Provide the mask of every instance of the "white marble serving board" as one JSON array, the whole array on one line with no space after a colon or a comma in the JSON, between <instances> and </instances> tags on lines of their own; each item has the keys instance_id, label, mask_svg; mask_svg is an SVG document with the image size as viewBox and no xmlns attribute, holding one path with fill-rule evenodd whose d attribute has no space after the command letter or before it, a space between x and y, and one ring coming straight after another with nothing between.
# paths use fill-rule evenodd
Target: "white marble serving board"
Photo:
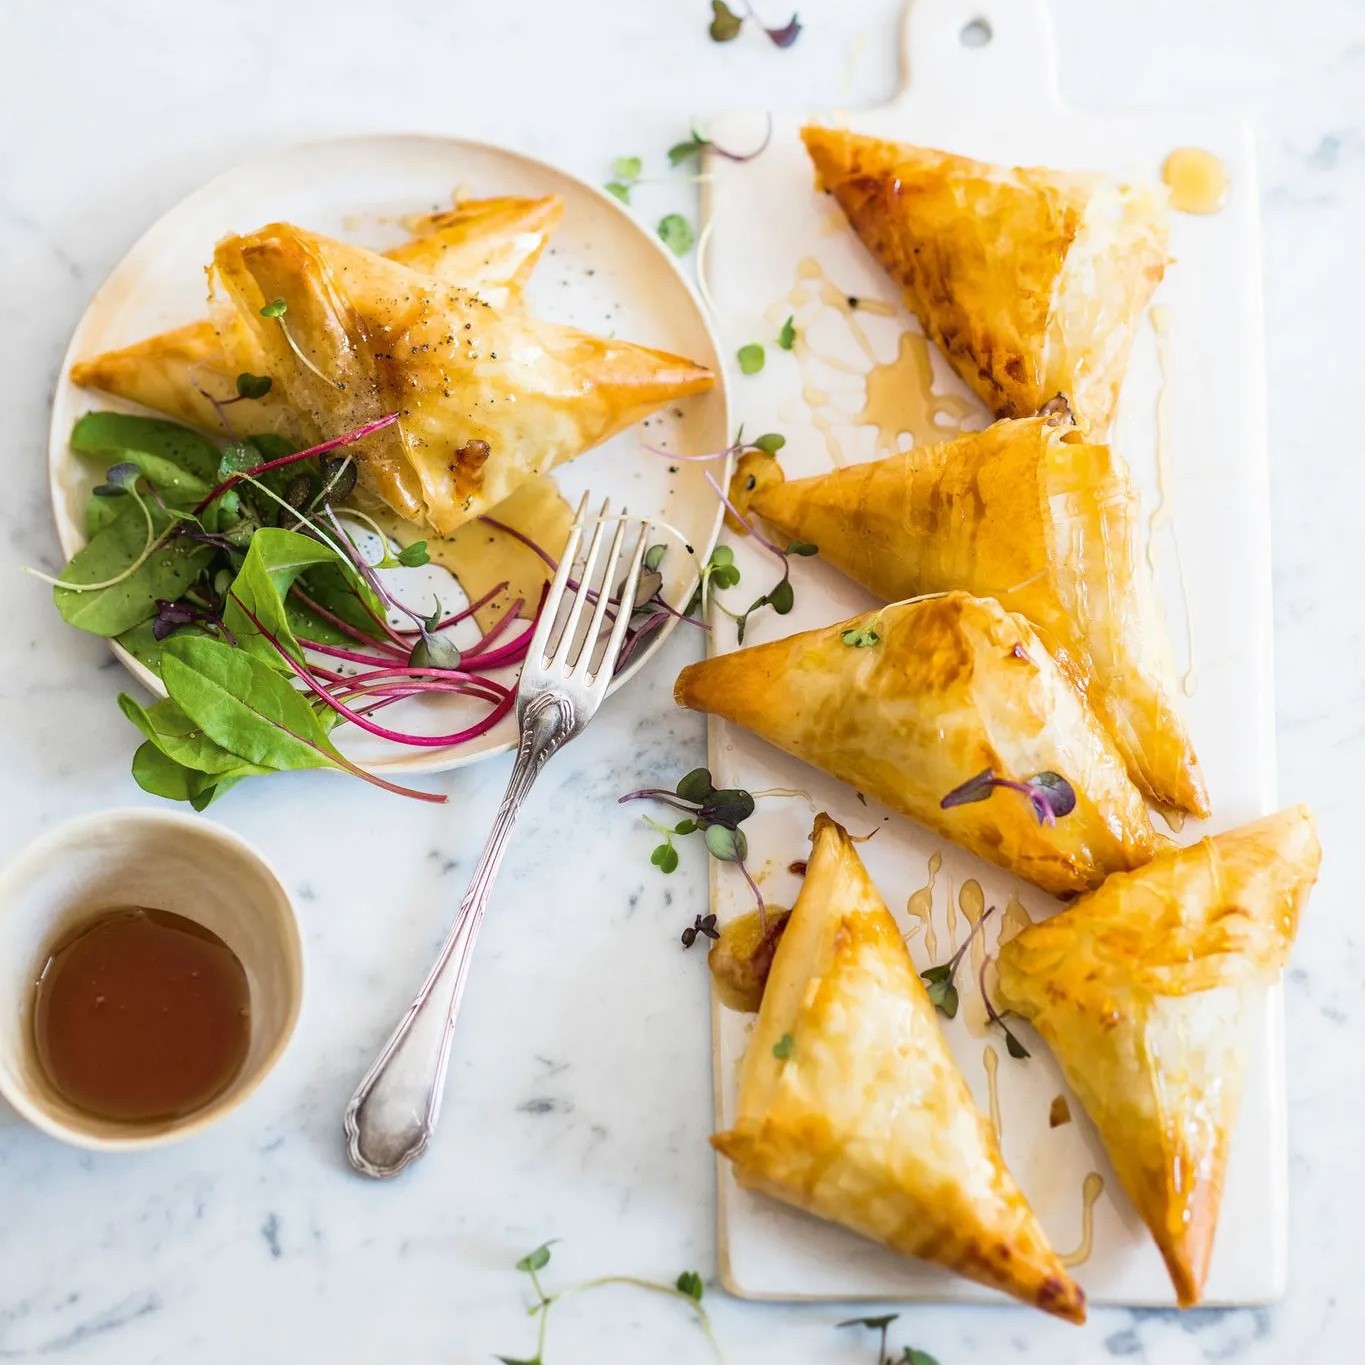
<instances>
[{"instance_id":1,"label":"white marble serving board","mask_svg":"<svg viewBox=\"0 0 1365 1365\"><path fill-rule=\"evenodd\" d=\"M1231 196L1216 217L1172 216L1172 264L1155 300L1168 315L1169 513L1154 540L1158 586L1216 816L1208 825L1187 824L1183 841L1270 811L1275 790L1271 648L1269 509L1257 192L1252 138L1240 118L1215 113L1091 115L1065 109L1057 97L1050 23L1042 0L915 0L906 15L903 92L886 107L855 111L812 111L812 118L990 160L1155 178L1168 151L1189 144L1214 151L1231 173ZM733 376L732 406L748 432L784 432L783 466L797 477L829 467L831 454L802 389L828 388L835 406L857 414L863 395L859 374L829 370L826 384L773 344L800 261L813 257L846 294L896 303L896 290L813 186L795 115L782 115L764 155L744 165L710 157L704 198L709 230L703 267L728 353L754 339L767 346L767 367L755 377ZM1026 1032L1034 1057L1018 1063L982 1028L976 986L963 975L963 1008L946 1033L979 1103L989 1103L985 1053L996 1051L1004 1155L1060 1252L1078 1249L1082 1233L1082 1184L1092 1170L1106 1182L1094 1212L1093 1253L1074 1270L1093 1304L1170 1305L1174 1297L1157 1252L1113 1176L1091 1126L1072 1099L1073 1122L1050 1130L1049 1103L1067 1089L1044 1047ZM720 1264L727 1289L750 1298L1000 1301L999 1296L739 1188L723 1160L718 1181ZM963 922L948 907L969 877L1001 908L1016 893L1035 919L1057 908L1051 899L900 817L862 803L854 792L725 722L710 729L710 762L719 785L800 788L857 834L879 831L860 851L904 929L906 898L926 884L929 856L943 854L933 902L938 952L917 931L909 942L919 968L944 959ZM1216 1304L1259 1304L1282 1294L1285 1277L1286 1178L1282 1008L1278 987L1248 1025L1249 1067L1205 1301ZM1161 372L1153 327L1145 321L1135 348L1113 441L1133 468L1149 516L1157 501L1156 414ZM799 884L787 864L805 856L812 810L802 797L763 799L748 826L751 857L769 903L790 905ZM788 618L756 617L748 638L755 643L837 620L872 605L864 592L817 559L795 561L796 608ZM715 1005L717 1125L728 1125L749 1020ZM741 609L773 578L772 560L730 535L743 580L726 598ZM898 304L894 316L858 315L881 360L890 360L913 319ZM738 872L719 866L713 874L713 906L723 921L753 905ZM753 146L763 120L736 114L708 130L725 147ZM824 319L819 350L868 368L835 314ZM833 417L846 461L873 458L873 430ZM937 390L965 396L966 389L935 356ZM985 46L963 42L964 27L980 18L991 30ZM712 648L734 648L733 629L718 617Z\"/></svg>"}]
</instances>

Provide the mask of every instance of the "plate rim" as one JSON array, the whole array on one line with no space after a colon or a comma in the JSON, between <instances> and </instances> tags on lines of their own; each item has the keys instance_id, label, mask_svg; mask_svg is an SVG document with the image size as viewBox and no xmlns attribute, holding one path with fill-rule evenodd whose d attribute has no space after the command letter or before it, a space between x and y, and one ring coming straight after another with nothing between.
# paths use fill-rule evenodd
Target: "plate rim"
<instances>
[{"instance_id":1,"label":"plate rim","mask_svg":"<svg viewBox=\"0 0 1365 1365\"><path fill-rule=\"evenodd\" d=\"M724 432L728 433L732 424L729 376L715 322L696 286L664 244L612 196L575 173L537 156L490 140L419 130L390 130L287 141L260 154L236 162L213 175L156 216L135 238L95 288L74 324L62 356L50 406L47 455L48 500L58 544L67 560L89 541L79 526L63 512L64 493L59 484L59 472L70 455L70 432L58 427L58 411L63 392L74 387L70 379L79 337L87 319L141 253L150 249L156 235L187 207L222 190L223 185L249 171L295 155L333 148L379 143L422 143L456 152L469 151L510 159L528 169L568 180L645 242L682 288L718 362L714 370ZM440 773L464 767L513 751L518 741L514 738L473 751L457 746L366 760L367 769L387 773ZM609 684L608 695L613 695L645 667L677 627L681 618L670 613L633 661ZM107 639L108 646L125 670L151 693L163 699L167 693L160 679L114 638ZM704 563L719 540L726 509L719 499L703 544L696 546L698 562ZM723 461L724 486L728 483L734 456Z\"/></svg>"}]
</instances>

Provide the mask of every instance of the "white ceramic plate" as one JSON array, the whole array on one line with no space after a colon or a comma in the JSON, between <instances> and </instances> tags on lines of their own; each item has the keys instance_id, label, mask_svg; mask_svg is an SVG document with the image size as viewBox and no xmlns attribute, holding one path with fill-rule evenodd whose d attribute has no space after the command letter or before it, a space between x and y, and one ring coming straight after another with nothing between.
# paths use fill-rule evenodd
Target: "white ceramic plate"
<instances>
[{"instance_id":1,"label":"white ceramic plate","mask_svg":"<svg viewBox=\"0 0 1365 1365\"><path fill-rule=\"evenodd\" d=\"M812 119L999 162L1156 177L1166 154L1180 144L1207 147L1226 163L1232 186L1227 206L1215 217L1172 216L1171 267L1155 300L1167 313L1168 519L1155 536L1158 588L1177 663L1190 689L1180 700L1207 778L1215 820L1184 827L1184 843L1264 814L1275 806L1267 463L1255 157L1248 130L1235 116L1209 112L1094 115L1066 110L1058 98L1045 0L912 0L905 25L908 86L886 107ZM888 281L825 198L815 193L795 114L777 117L771 147L752 164L714 164L706 201L712 233L705 266L720 328L731 344L775 332L779 317L793 310L817 358L806 374L799 355L771 354L764 372L745 382L742 418L749 430L785 433L782 463L793 477L822 472L833 458L821 423L831 423L847 463L874 458L872 432L856 422L869 363L835 316L789 301L799 261L815 259L843 294L891 304L889 316L858 315L879 361L894 358L901 332L918 330ZM1074 1271L1093 1303L1170 1305L1174 1295L1154 1245L1123 1193L1075 1097L1072 1122L1052 1130L1049 1103L1067 1087L1042 1045L1022 1064L981 1028L978 991L960 978L963 1007L945 1033L976 1097L985 1108L996 1071L1004 1156L1060 1253L1082 1244L1084 1179L1092 1170L1104 1178L1090 1254ZM730 1290L752 1298L1001 1300L994 1292L888 1251L738 1186L724 1161L718 1184L722 1278ZM934 896L935 948L916 932L909 943L919 969L941 961L961 938L955 904L968 877L1002 910L1015 893L1036 919L1054 912L1057 902L901 817L859 803L852 791L723 721L711 721L711 767L720 786L802 788L854 832L881 831L859 851L907 934L918 927L903 911L910 894L927 885L929 856L943 854ZM1277 1298L1285 1280L1286 1166L1281 1000L1278 986L1246 1020L1247 1072L1206 1293L1207 1304L1254 1304ZM1135 346L1113 440L1139 482L1145 515L1158 505L1156 399L1161 379L1152 327L1145 322ZM773 904L790 905L799 885L787 864L806 855L812 812L802 800L765 800L746 827L755 871ZM869 596L816 557L793 565L797 607L788 618L756 617L749 638L755 643L845 618L874 605ZM735 1068L747 1040L747 1018L718 1006L715 1013L718 1126L727 1128L735 1111ZM732 867L714 864L712 905L722 920L751 907L748 889ZM710 132L721 145L749 146L754 119L714 120ZM750 543L733 548L746 583L773 571ZM965 388L936 356L935 391L968 399ZM709 642L715 650L733 649L734 632L719 618Z\"/></svg>"},{"instance_id":2,"label":"white ceramic plate","mask_svg":"<svg viewBox=\"0 0 1365 1365\"><path fill-rule=\"evenodd\" d=\"M669 463L642 450L644 440L681 451L719 450L728 444L729 426L723 364L703 308L664 246L613 199L562 171L507 149L442 136L377 135L312 143L283 150L228 171L183 200L150 228L103 283L74 331L55 394L49 448L50 487L59 541L68 558L84 543L83 510L97 471L68 448L73 422L87 410L127 406L75 386L67 379L73 361L127 344L205 314L204 268L219 237L284 219L332 236L382 248L402 240L401 216L449 205L455 190L463 197L559 194L565 214L525 293L537 315L682 354L714 370L718 384L708 393L683 399L651 419L648 431L630 430L554 472L571 505L586 491L674 525L704 560L719 531L721 510L698 462ZM338 734L356 760L389 773L447 770L505 751L516 741L516 719L511 715L478 740L453 748L414 751L365 736ZM479 710L463 699L444 697L399 704L404 726L429 733L447 733L469 723ZM676 607L691 593L694 577L690 562L675 550L664 559L664 596ZM618 687L639 671L677 623L670 618L614 682ZM154 675L114 643L119 660L151 691L163 691ZM445 580L443 596L457 605L462 599L448 575L437 569L411 572ZM416 577L411 601L430 594L429 585Z\"/></svg>"}]
</instances>

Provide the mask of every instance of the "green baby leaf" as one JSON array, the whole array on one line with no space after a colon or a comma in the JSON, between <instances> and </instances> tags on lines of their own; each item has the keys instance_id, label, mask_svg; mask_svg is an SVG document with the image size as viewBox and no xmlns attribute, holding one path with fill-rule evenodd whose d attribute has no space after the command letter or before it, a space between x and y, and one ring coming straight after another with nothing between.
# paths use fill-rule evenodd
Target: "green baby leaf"
<instances>
[{"instance_id":1,"label":"green baby leaf","mask_svg":"<svg viewBox=\"0 0 1365 1365\"><path fill-rule=\"evenodd\" d=\"M665 216L658 225L658 235L676 256L685 255L694 246L695 236L693 227L689 220L677 213L672 213Z\"/></svg>"},{"instance_id":2,"label":"green baby leaf","mask_svg":"<svg viewBox=\"0 0 1365 1365\"><path fill-rule=\"evenodd\" d=\"M244 651L210 639L174 637L163 648L162 677L169 694L191 720L216 744L269 771L346 766L328 737L322 720L303 695L266 663Z\"/></svg>"},{"instance_id":3,"label":"green baby leaf","mask_svg":"<svg viewBox=\"0 0 1365 1365\"><path fill-rule=\"evenodd\" d=\"M170 521L158 508L144 509L128 498L124 510L72 558L60 576L62 582L77 585L109 582L109 586L82 592L54 588L54 599L63 619L75 627L105 637L116 636L156 614L158 600L176 600L189 588L211 557L212 549L180 536L160 542L135 570L122 577L147 548L149 516L153 537L163 536Z\"/></svg>"},{"instance_id":4,"label":"green baby leaf","mask_svg":"<svg viewBox=\"0 0 1365 1365\"><path fill-rule=\"evenodd\" d=\"M78 419L73 429L71 443L72 451L109 461L135 459L140 454L158 457L202 481L213 481L218 462L218 450L210 440L191 429L169 421L112 412L92 412Z\"/></svg>"},{"instance_id":5,"label":"green baby leaf","mask_svg":"<svg viewBox=\"0 0 1365 1365\"><path fill-rule=\"evenodd\" d=\"M277 669L289 671L270 642L265 640L247 612L256 615L264 629L277 638L295 659L302 660L302 652L296 641L284 600L295 580L306 570L339 562L334 550L309 536L277 528L262 528L253 535L246 555L229 592L223 614L224 623L242 648L251 651Z\"/></svg>"}]
</instances>

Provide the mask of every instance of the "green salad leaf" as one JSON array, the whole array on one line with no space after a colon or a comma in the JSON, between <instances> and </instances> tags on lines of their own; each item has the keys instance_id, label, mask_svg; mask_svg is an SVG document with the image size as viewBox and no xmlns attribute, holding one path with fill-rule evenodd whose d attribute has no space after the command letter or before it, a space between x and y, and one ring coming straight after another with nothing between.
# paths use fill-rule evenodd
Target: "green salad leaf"
<instances>
[{"instance_id":1,"label":"green salad leaf","mask_svg":"<svg viewBox=\"0 0 1365 1365\"><path fill-rule=\"evenodd\" d=\"M149 520L153 536L164 537L171 520L161 509L124 498L125 508L72 558L60 576L62 582L78 585L108 582L111 586L80 592L55 587L54 596L62 618L75 627L105 637L119 635L156 614L158 600L176 600L190 587L211 557L211 548L181 537L165 540L134 570L121 578L147 547Z\"/></svg>"}]
</instances>

